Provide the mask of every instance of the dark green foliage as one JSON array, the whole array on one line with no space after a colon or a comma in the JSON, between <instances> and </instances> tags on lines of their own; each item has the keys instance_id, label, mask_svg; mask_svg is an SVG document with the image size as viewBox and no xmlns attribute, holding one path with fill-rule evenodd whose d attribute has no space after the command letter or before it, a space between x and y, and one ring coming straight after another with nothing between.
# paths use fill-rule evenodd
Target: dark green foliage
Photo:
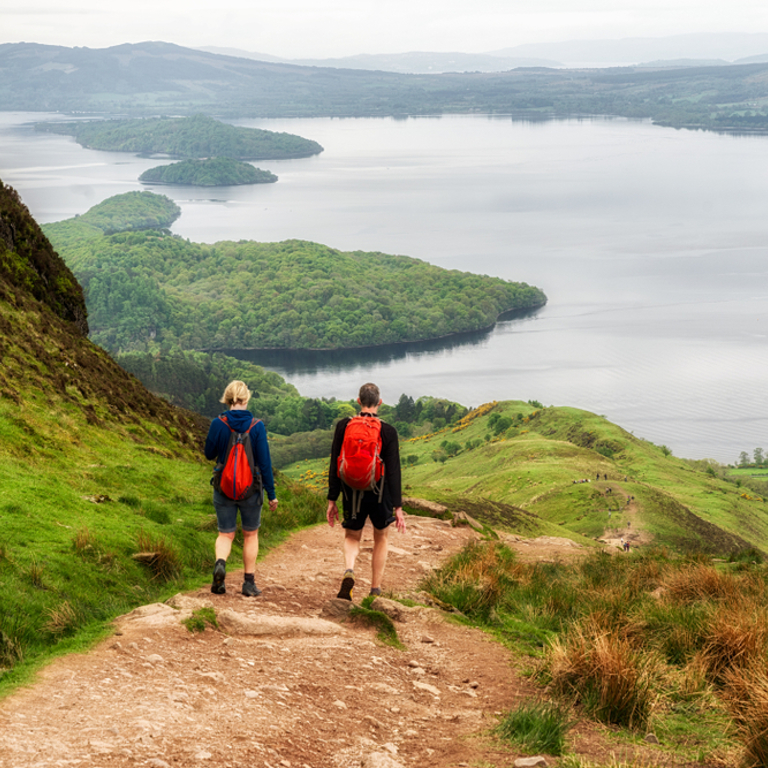
<instances>
[{"instance_id":1,"label":"dark green foliage","mask_svg":"<svg viewBox=\"0 0 768 768\"><path fill-rule=\"evenodd\" d=\"M268 406L284 397L293 397L303 403L306 398L300 398L295 388L286 382L277 374L259 366L217 353L177 352L171 354L153 355L147 353L131 352L117 355L116 360L120 366L134 375L152 391L164 397L172 403L212 418L226 409L219 401L227 384L234 379L244 381L253 393L252 410L269 425L270 417L276 409Z\"/></svg>"},{"instance_id":2,"label":"dark green foliage","mask_svg":"<svg viewBox=\"0 0 768 768\"><path fill-rule=\"evenodd\" d=\"M528 285L435 267L417 259L374 253L343 253L316 243L289 240L281 243L222 242L212 245L196 244L155 231L118 233L107 237L94 237L93 229L73 220L47 226L46 231L86 289L91 320L91 339L113 352L194 349L304 348L317 349L359 347L433 338L492 326L499 314L510 309L534 308L546 302L543 292ZM435 411L432 425L439 429L448 419ZM142 218L140 211L132 211L130 217ZM89 221L89 213L79 219Z\"/></svg>"},{"instance_id":3,"label":"dark green foliage","mask_svg":"<svg viewBox=\"0 0 768 768\"><path fill-rule=\"evenodd\" d=\"M154 118L138 120L118 120L37 124L37 130L73 135L78 143L92 149L133 152L146 155L163 154L188 158L230 158L238 160L255 160L306 157L322 152L323 148L316 142L290 134L228 125L203 114L182 118Z\"/></svg>"},{"instance_id":4,"label":"dark green foliage","mask_svg":"<svg viewBox=\"0 0 768 768\"><path fill-rule=\"evenodd\" d=\"M317 429L310 432L296 432L280 439L271 439L270 444L270 451L273 465L277 468L285 468L292 464L308 459L324 458L330 456L333 437L333 431Z\"/></svg>"},{"instance_id":5,"label":"dark green foliage","mask_svg":"<svg viewBox=\"0 0 768 768\"><path fill-rule=\"evenodd\" d=\"M568 730L575 724L568 710L552 702L527 702L505 715L494 730L499 737L520 747L530 754L545 754L555 756L562 755L565 749L565 738Z\"/></svg>"},{"instance_id":6,"label":"dark green foliage","mask_svg":"<svg viewBox=\"0 0 768 768\"><path fill-rule=\"evenodd\" d=\"M204 186L222 186L267 183L277 182L277 176L270 172L256 168L247 163L228 158L212 158L210 159L193 159L149 169L140 175L139 180L146 183Z\"/></svg>"}]
</instances>

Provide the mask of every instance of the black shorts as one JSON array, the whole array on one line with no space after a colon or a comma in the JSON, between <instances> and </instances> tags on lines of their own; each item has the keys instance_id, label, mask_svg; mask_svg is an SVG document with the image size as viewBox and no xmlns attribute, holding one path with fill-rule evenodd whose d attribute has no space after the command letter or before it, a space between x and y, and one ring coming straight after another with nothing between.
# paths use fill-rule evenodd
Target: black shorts
<instances>
[{"instance_id":1,"label":"black shorts","mask_svg":"<svg viewBox=\"0 0 768 768\"><path fill-rule=\"evenodd\" d=\"M368 517L376 530L383 530L396 520L392 507L385 490L384 498L379 503L378 494L368 491L364 492L359 511L353 519L352 514L352 490L343 486L342 490L343 500L343 517L342 526L347 529L359 532L364 526Z\"/></svg>"}]
</instances>

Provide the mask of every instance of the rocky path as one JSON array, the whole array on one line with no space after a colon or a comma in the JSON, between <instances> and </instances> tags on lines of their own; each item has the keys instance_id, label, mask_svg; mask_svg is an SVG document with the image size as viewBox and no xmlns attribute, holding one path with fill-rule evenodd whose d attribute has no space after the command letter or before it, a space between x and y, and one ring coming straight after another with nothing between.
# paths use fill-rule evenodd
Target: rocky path
<instances>
[{"instance_id":1,"label":"rocky path","mask_svg":"<svg viewBox=\"0 0 768 768\"><path fill-rule=\"evenodd\" d=\"M18 692L0 704L0 765L4 768L60 767L185 766L320 768L477 765L479 759L498 766L510 765L514 757L481 735L495 723L495 714L512 706L529 687L512 668L508 651L479 632L450 622L437 610L406 611L397 626L405 651L381 644L371 628L324 614L324 607L335 595L342 570L341 530L322 527L303 531L258 563L257 578L264 595L254 599L239 595L240 573L228 575L226 596L213 596L206 588L176 600L182 611L165 606L146 606L117 621L117 634L85 655L72 655L50 664L33 687ZM427 518L411 518L406 536L393 535L385 585L401 594L414 590L423 574L476 535L470 529ZM228 630L190 633L179 621L194 606L212 604ZM360 593L367 595L371 540L367 534L358 568Z\"/></svg>"}]
</instances>

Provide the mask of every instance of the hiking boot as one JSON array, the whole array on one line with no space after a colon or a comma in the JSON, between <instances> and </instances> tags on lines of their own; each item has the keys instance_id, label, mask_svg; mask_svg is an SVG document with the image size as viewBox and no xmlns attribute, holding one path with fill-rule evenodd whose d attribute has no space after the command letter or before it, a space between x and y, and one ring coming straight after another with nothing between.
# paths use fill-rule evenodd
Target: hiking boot
<instances>
[{"instance_id":1,"label":"hiking boot","mask_svg":"<svg viewBox=\"0 0 768 768\"><path fill-rule=\"evenodd\" d=\"M337 598L351 601L355 580L353 571L348 569L344 574L339 593L337 594Z\"/></svg>"},{"instance_id":2,"label":"hiking boot","mask_svg":"<svg viewBox=\"0 0 768 768\"><path fill-rule=\"evenodd\" d=\"M221 559L216 561L213 576L213 582L211 588L211 592L215 594L225 594L226 590L225 586L226 566L225 560Z\"/></svg>"},{"instance_id":3,"label":"hiking boot","mask_svg":"<svg viewBox=\"0 0 768 768\"><path fill-rule=\"evenodd\" d=\"M245 581L242 587L242 594L246 596L256 597L262 594L262 591L256 586L255 582Z\"/></svg>"},{"instance_id":4,"label":"hiking boot","mask_svg":"<svg viewBox=\"0 0 768 768\"><path fill-rule=\"evenodd\" d=\"M381 588L371 588L370 592L369 593L370 596L381 596L382 592Z\"/></svg>"}]
</instances>

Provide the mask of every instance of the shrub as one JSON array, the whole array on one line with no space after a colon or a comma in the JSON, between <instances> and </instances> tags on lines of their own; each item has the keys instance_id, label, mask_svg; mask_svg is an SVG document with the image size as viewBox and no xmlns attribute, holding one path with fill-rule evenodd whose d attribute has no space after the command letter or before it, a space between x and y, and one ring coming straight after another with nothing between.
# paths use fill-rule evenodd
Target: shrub
<instances>
[{"instance_id":1,"label":"shrub","mask_svg":"<svg viewBox=\"0 0 768 768\"><path fill-rule=\"evenodd\" d=\"M740 587L733 575L721 573L709 564L697 563L673 572L665 579L665 585L668 591L670 598L676 602L687 603L705 599L737 599L741 591Z\"/></svg>"},{"instance_id":2,"label":"shrub","mask_svg":"<svg viewBox=\"0 0 768 768\"><path fill-rule=\"evenodd\" d=\"M472 543L447 562L445 566L432 574L425 582L425 588L441 600L454 606L461 612L486 617L505 600L509 599L524 572L524 567L516 563L514 553L507 547L497 542Z\"/></svg>"},{"instance_id":3,"label":"shrub","mask_svg":"<svg viewBox=\"0 0 768 768\"><path fill-rule=\"evenodd\" d=\"M55 636L63 636L76 628L78 623L76 614L69 601L64 601L56 606L46 610L47 620L44 626L46 630Z\"/></svg>"}]
</instances>

